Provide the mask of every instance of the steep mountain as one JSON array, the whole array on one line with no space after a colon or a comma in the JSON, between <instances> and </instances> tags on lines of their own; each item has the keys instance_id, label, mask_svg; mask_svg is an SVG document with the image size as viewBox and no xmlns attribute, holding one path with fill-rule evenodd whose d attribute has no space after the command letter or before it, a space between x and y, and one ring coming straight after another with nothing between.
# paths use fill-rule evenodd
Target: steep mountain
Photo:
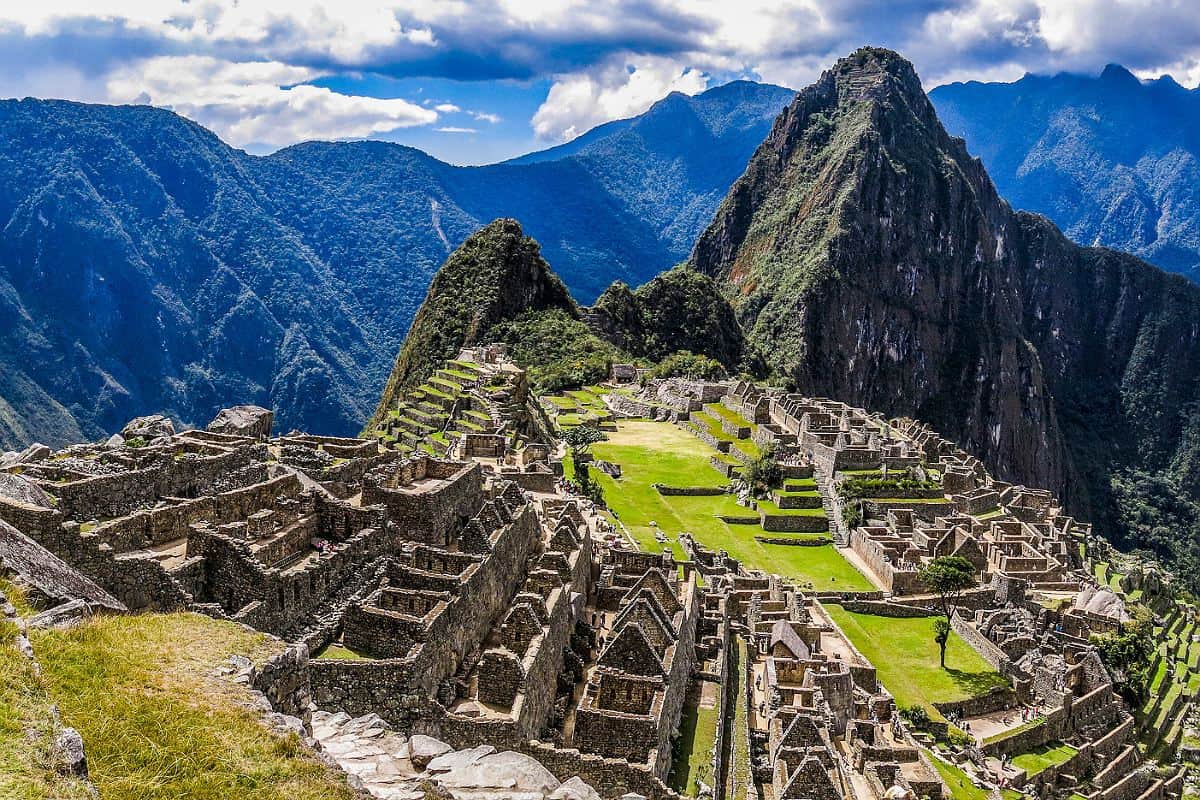
<instances>
[{"instance_id":1,"label":"steep mountain","mask_svg":"<svg viewBox=\"0 0 1200 800\"><path fill-rule=\"evenodd\" d=\"M595 383L607 377L616 358L654 362L680 350L711 357L732 370L759 363L747 346L732 308L711 277L678 267L633 290L619 280L608 288L593 308L580 308L541 254L540 245L513 219L498 219L470 236L444 263L435 276L398 356L369 428L379 423L406 391L422 383L446 361L455 357L462 347L495 342L505 343L514 359L527 369L534 387L544 392Z\"/></svg>"},{"instance_id":2,"label":"steep mountain","mask_svg":"<svg viewBox=\"0 0 1200 800\"><path fill-rule=\"evenodd\" d=\"M1013 83L957 83L935 88L929 95L948 131L965 138L970 150L981 157L1000 192L1014 207L1045 214L1076 242L1119 248L1200 282L1200 91L1185 89L1168 76L1144 83L1120 66L1110 65L1098 77L1067 74L1025 77Z\"/></svg>"},{"instance_id":3,"label":"steep mountain","mask_svg":"<svg viewBox=\"0 0 1200 800\"><path fill-rule=\"evenodd\" d=\"M31 100L0 103L0 449L40 440L53 444L102 436L137 414L163 411L185 424L205 423L219 407L238 401L271 406L280 425L342 435L359 430L373 408L395 355L437 267L470 233L497 216L522 219L579 298L590 302L616 277L636 285L685 258L691 243L792 92L743 82L688 98L673 94L641 116L583 136L579 144L514 163L475 168L452 167L414 149L380 142L308 143L258 158L229 147L208 131L171 113L147 107L114 107Z\"/></svg>"},{"instance_id":4,"label":"steep mountain","mask_svg":"<svg viewBox=\"0 0 1200 800\"><path fill-rule=\"evenodd\" d=\"M1180 515L1200 534L1194 513L1200 482L1197 445L1200 428L1200 288L1121 252L1076 246L1044 217L1014 212L998 195L981 162L943 128L910 63L890 51L865 48L838 62L782 114L694 248L690 265L724 284L750 340L803 390L926 420L976 451L1003 477L1056 489L1070 509L1098 522L1104 532L1181 557L1196 552L1196 539L1155 527L1166 506L1188 506ZM1140 475L1162 482L1154 497L1131 495Z\"/></svg>"},{"instance_id":5,"label":"steep mountain","mask_svg":"<svg viewBox=\"0 0 1200 800\"><path fill-rule=\"evenodd\" d=\"M538 243L524 234L517 220L499 219L473 234L449 257L433 279L426 298L417 313L384 391L379 408L385 410L392 407L403 392L423 382L446 361L454 358L463 347L495 340L494 328L503 322L514 320L525 314L558 310L571 319L578 319L579 311L563 283L551 270L541 255Z\"/></svg>"}]
</instances>

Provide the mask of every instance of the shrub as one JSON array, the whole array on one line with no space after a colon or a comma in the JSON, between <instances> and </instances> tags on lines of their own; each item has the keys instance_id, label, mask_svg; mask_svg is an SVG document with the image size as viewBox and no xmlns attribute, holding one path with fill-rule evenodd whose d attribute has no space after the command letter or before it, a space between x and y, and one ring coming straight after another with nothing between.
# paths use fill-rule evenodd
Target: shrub
<instances>
[{"instance_id":1,"label":"shrub","mask_svg":"<svg viewBox=\"0 0 1200 800\"><path fill-rule=\"evenodd\" d=\"M657 378L681 377L698 380L708 380L712 381L725 380L728 376L724 367L720 362L703 355L699 355L686 351L677 351L664 359L649 371L649 377Z\"/></svg>"}]
</instances>

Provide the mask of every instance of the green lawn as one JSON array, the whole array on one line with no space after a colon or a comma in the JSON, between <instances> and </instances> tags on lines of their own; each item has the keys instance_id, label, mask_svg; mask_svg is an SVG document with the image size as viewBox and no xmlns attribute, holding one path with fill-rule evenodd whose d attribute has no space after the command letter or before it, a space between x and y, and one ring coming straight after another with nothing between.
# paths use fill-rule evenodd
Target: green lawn
<instances>
[{"instance_id":1,"label":"green lawn","mask_svg":"<svg viewBox=\"0 0 1200 800\"><path fill-rule=\"evenodd\" d=\"M694 703L687 703L683 709L678 737L674 746L674 760L667 784L679 793L692 796L699 796L699 780L710 786L715 786L715 777L712 773L712 752L716 739L720 715L718 706L706 708Z\"/></svg>"},{"instance_id":2,"label":"green lawn","mask_svg":"<svg viewBox=\"0 0 1200 800\"><path fill-rule=\"evenodd\" d=\"M931 704L960 700L983 694L993 687L1008 684L1007 680L993 669L981 656L956 634L952 632L947 650L947 669L939 666L939 652L933 636L934 618L894 618L850 612L837 605L827 605L829 614L855 646L876 668L879 680L892 693L900 707L923 705L934 719L943 719Z\"/></svg>"},{"instance_id":3,"label":"green lawn","mask_svg":"<svg viewBox=\"0 0 1200 800\"><path fill-rule=\"evenodd\" d=\"M1027 775L1032 776L1050 767L1061 765L1079 752L1074 748L1061 742L1044 745L1026 753L1015 756L1012 760L1013 765L1026 771Z\"/></svg>"},{"instance_id":4,"label":"green lawn","mask_svg":"<svg viewBox=\"0 0 1200 800\"><path fill-rule=\"evenodd\" d=\"M966 772L956 765L945 761L935 754L929 752L930 760L942 779L947 785L951 793L951 800L992 800L992 791L976 786ZM1006 789L1001 792L1003 800L1020 800L1025 796L1021 793L1011 789Z\"/></svg>"},{"instance_id":5,"label":"green lawn","mask_svg":"<svg viewBox=\"0 0 1200 800\"><path fill-rule=\"evenodd\" d=\"M622 465L622 478L615 480L595 469L591 473L602 487L610 510L624 523L641 548L658 552L665 546L655 540L655 528L666 534L677 557L683 557L675 537L686 530L708 548L723 549L750 568L764 569L811 585L818 590L872 591L875 587L831 545L813 547L767 544L756 541L754 536L770 535L759 525L728 525L716 516L756 516L755 512L737 504L732 494L709 496L661 496L652 484L717 487L726 485L726 479L708 463L713 451L708 445L672 424L624 419L606 441L593 446L595 457Z\"/></svg>"}]
</instances>

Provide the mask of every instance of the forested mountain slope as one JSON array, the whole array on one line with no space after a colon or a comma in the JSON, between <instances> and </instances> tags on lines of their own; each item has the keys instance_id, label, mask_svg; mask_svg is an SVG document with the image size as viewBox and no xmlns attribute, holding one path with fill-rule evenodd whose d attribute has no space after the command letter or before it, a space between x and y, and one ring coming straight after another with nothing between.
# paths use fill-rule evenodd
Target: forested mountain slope
<instances>
[{"instance_id":1,"label":"forested mountain slope","mask_svg":"<svg viewBox=\"0 0 1200 800\"><path fill-rule=\"evenodd\" d=\"M867 48L845 58L802 93L779 119L695 247L690 265L724 283L749 340L801 390L927 421L979 454L1002 477L1056 490L1074 512L1098 522L1104 532L1172 554L1195 570L1200 538L1195 500L1200 494L1200 287L1128 255L1074 244L1044 217L1014 211L998 195L981 162L944 130L911 65L893 52Z\"/></svg>"},{"instance_id":2,"label":"forested mountain slope","mask_svg":"<svg viewBox=\"0 0 1200 800\"><path fill-rule=\"evenodd\" d=\"M438 265L473 231L498 216L520 219L579 299L589 303L615 278L637 285L684 259L696 235L792 93L782 88L740 82L692 97L672 94L641 116L586 135L579 144L514 163L467 169L448 165L412 148L378 142L308 143L259 158L228 147L205 129L164 110L32 100L0 102L0 448L38 440L56 444L104 435L136 414L162 411L187 424L205 423L223 404L248 401L273 407L281 425L334 434L356 433L370 414L404 335Z\"/></svg>"}]
</instances>

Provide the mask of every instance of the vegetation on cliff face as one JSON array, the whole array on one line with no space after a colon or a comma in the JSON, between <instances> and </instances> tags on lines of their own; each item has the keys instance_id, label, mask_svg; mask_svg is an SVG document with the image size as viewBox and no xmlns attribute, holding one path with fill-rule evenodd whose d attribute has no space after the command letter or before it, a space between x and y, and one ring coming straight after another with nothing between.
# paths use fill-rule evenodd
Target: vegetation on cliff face
<instances>
[{"instance_id":1,"label":"vegetation on cliff face","mask_svg":"<svg viewBox=\"0 0 1200 800\"><path fill-rule=\"evenodd\" d=\"M732 302L749 341L800 390L923 419L983 457L1000 477L1054 489L1072 512L1097 523L1101 532L1134 546L1148 546L1191 569L1197 558L1153 531L1195 501L1200 483L1200 289L1123 253L1073 245L1046 218L1015 212L1000 198L980 162L944 131L910 64L890 51L866 48L838 62L784 111L698 242L689 265L717 279ZM1157 480L1152 496L1130 489L1130 469ZM1121 524L1141 520L1123 532Z\"/></svg>"},{"instance_id":2,"label":"vegetation on cliff face","mask_svg":"<svg viewBox=\"0 0 1200 800\"><path fill-rule=\"evenodd\" d=\"M508 344L510 353L516 362L526 367L532 385L537 392L552 393L598 383L608 378L613 361L621 357L613 345L601 339L582 321L561 308L528 312L512 320L499 324L491 331L491 339Z\"/></svg>"},{"instance_id":3,"label":"vegetation on cliff face","mask_svg":"<svg viewBox=\"0 0 1200 800\"><path fill-rule=\"evenodd\" d=\"M470 236L444 263L434 278L395 363L376 414L377 419L394 404L401 393L424 382L444 362L455 357L464 346L504 340L519 346L526 335L540 345L550 344L558 328L567 339L566 326L575 321L574 331L587 335L586 327L577 322L578 308L560 279L552 272L541 255L539 244L525 235L518 221L500 218ZM544 357L531 343L523 351L540 359ZM564 342L558 349L565 355L573 345ZM502 332L495 329L504 322L514 322ZM539 318L541 312L556 312L552 317Z\"/></svg>"},{"instance_id":4,"label":"vegetation on cliff face","mask_svg":"<svg viewBox=\"0 0 1200 800\"><path fill-rule=\"evenodd\" d=\"M734 311L713 280L706 275L683 268L677 268L656 277L634 291L622 282L615 283L604 292L591 310L590 323L608 340L625 352L637 358L659 361L676 352L683 351L703 355L715 360L732 372L757 360L748 350Z\"/></svg>"}]
</instances>

